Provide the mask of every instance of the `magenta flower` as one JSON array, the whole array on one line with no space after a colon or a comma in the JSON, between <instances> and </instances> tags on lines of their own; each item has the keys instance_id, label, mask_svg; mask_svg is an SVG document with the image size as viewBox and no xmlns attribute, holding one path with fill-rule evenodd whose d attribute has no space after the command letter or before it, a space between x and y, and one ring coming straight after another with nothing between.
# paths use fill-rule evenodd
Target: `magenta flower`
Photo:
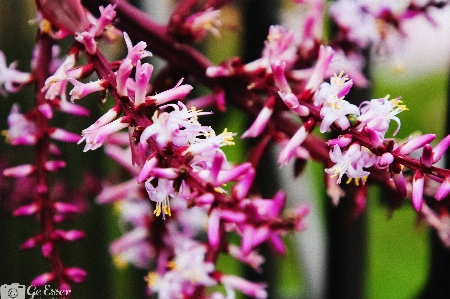
<instances>
[{"instance_id":1,"label":"magenta flower","mask_svg":"<svg viewBox=\"0 0 450 299\"><path fill-rule=\"evenodd\" d=\"M249 296L259 299L263 299L267 298L266 284L262 283L256 283L249 281L237 276L231 275L221 275L220 282L224 285L233 289L236 289Z\"/></svg>"},{"instance_id":2,"label":"magenta flower","mask_svg":"<svg viewBox=\"0 0 450 299\"><path fill-rule=\"evenodd\" d=\"M170 105L159 107L162 109L169 107L173 108L174 110L170 112L163 112L158 115L158 110L152 118L153 124L147 127L143 132L140 138L141 145L145 148L147 147L147 140L151 137L153 137L161 149L165 148L170 141L174 143L175 145L180 146L188 145L190 143L196 143L199 135L205 135L209 129L201 126L197 119L199 115L205 114L204 112L198 111L194 108L187 110L186 106L179 101L177 105Z\"/></svg>"},{"instance_id":3,"label":"magenta flower","mask_svg":"<svg viewBox=\"0 0 450 299\"><path fill-rule=\"evenodd\" d=\"M116 120L105 125L101 126L97 128L88 128L82 131L82 138L78 141L78 145L84 141L86 141L85 147L83 151L85 152L89 150L94 150L98 148L102 145L106 138L110 136L110 135L119 131L122 129L126 128L130 125L128 122L124 121L123 117Z\"/></svg>"},{"instance_id":4,"label":"magenta flower","mask_svg":"<svg viewBox=\"0 0 450 299\"><path fill-rule=\"evenodd\" d=\"M71 102L74 102L74 100L83 98L84 97L94 92L105 90L108 84L109 83L105 80L101 80L93 81L86 83L82 83L72 78L68 78L68 81L74 85L74 87L69 93L70 96L71 94Z\"/></svg>"},{"instance_id":5,"label":"magenta flower","mask_svg":"<svg viewBox=\"0 0 450 299\"><path fill-rule=\"evenodd\" d=\"M137 63L137 61L142 59L146 57L152 56L151 52L145 50L146 46L147 46L145 42L140 42L133 46L131 40L126 32L123 32L124 39L127 47L128 53L125 59L123 60L129 60L133 66Z\"/></svg>"},{"instance_id":6,"label":"magenta flower","mask_svg":"<svg viewBox=\"0 0 450 299\"><path fill-rule=\"evenodd\" d=\"M150 96L146 97L146 100L152 102L150 101L155 101L157 105L161 105L171 101L184 98L193 88L190 84L185 84L181 85L183 78L178 81L178 82L174 87L168 90L166 90L153 96Z\"/></svg>"},{"instance_id":7,"label":"magenta flower","mask_svg":"<svg viewBox=\"0 0 450 299\"><path fill-rule=\"evenodd\" d=\"M304 141L308 135L309 134L306 130L304 126L301 126L288 142L279 154L278 157L278 163L281 165L285 165L287 164L298 149L299 147Z\"/></svg>"},{"instance_id":8,"label":"magenta flower","mask_svg":"<svg viewBox=\"0 0 450 299\"><path fill-rule=\"evenodd\" d=\"M412 190L412 201L413 205L416 210L416 211L420 211L422 208L423 199L424 187L424 183L425 179L423 173L419 170L417 170L414 175L413 177Z\"/></svg>"},{"instance_id":9,"label":"magenta flower","mask_svg":"<svg viewBox=\"0 0 450 299\"><path fill-rule=\"evenodd\" d=\"M134 102L135 106L139 106L145 102L145 96L146 96L149 85L150 78L152 74L153 70L153 66L147 63L142 64L141 61L138 61L136 67L135 76L135 80L136 84L134 94Z\"/></svg>"},{"instance_id":10,"label":"magenta flower","mask_svg":"<svg viewBox=\"0 0 450 299\"><path fill-rule=\"evenodd\" d=\"M144 269L148 267L149 263L154 256L154 250L148 241L149 235L148 229L144 226L138 226L117 239L111 244L109 249L115 263L120 269L130 263L139 268L143 268Z\"/></svg>"}]
</instances>

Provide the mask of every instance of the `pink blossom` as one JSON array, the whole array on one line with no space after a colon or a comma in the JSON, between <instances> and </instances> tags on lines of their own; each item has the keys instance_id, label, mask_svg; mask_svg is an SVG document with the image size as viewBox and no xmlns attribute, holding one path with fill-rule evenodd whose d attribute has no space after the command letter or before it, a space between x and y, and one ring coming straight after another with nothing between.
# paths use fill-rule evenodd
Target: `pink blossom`
<instances>
[{"instance_id":1,"label":"pink blossom","mask_svg":"<svg viewBox=\"0 0 450 299\"><path fill-rule=\"evenodd\" d=\"M231 275L221 275L220 282L224 285L236 289L249 296L259 299L263 299L267 298L266 284L262 283L257 283L251 282L240 277Z\"/></svg>"},{"instance_id":2,"label":"pink blossom","mask_svg":"<svg viewBox=\"0 0 450 299\"><path fill-rule=\"evenodd\" d=\"M396 150L398 152L402 154L409 154L418 149L433 141L435 139L436 135L432 134L425 134L411 140L409 140L405 143L399 146Z\"/></svg>"},{"instance_id":3,"label":"pink blossom","mask_svg":"<svg viewBox=\"0 0 450 299\"><path fill-rule=\"evenodd\" d=\"M73 103L75 99L80 99L94 92L105 90L107 86L107 81L105 80L99 80L86 83L82 83L72 78L68 78L68 81L72 83L74 87L69 93L70 96L71 94L71 99L70 99Z\"/></svg>"},{"instance_id":4,"label":"pink blossom","mask_svg":"<svg viewBox=\"0 0 450 299\"><path fill-rule=\"evenodd\" d=\"M56 140L58 140L66 142L71 142L75 143L78 142L80 138L78 134L72 133L60 128L51 128L49 135L52 138Z\"/></svg>"},{"instance_id":5,"label":"pink blossom","mask_svg":"<svg viewBox=\"0 0 450 299\"><path fill-rule=\"evenodd\" d=\"M445 198L450 192L450 180L449 178L445 178L443 182L441 184L436 192L435 196L436 200L440 201L441 200Z\"/></svg>"},{"instance_id":6,"label":"pink blossom","mask_svg":"<svg viewBox=\"0 0 450 299\"><path fill-rule=\"evenodd\" d=\"M327 99L320 111L320 115L323 119L320 128L320 133L325 133L330 127L335 122L342 130L346 130L350 125L347 115L352 114L359 115L359 111L358 107L348 102L342 98L333 98L335 97Z\"/></svg>"},{"instance_id":7,"label":"pink blossom","mask_svg":"<svg viewBox=\"0 0 450 299\"><path fill-rule=\"evenodd\" d=\"M89 150L94 150L100 147L108 136L116 132L129 126L128 122L123 121L123 118L119 118L114 121L100 127L96 128L88 128L82 131L82 138L78 141L78 145L84 141L86 141L85 147L83 151L85 152Z\"/></svg>"},{"instance_id":8,"label":"pink blossom","mask_svg":"<svg viewBox=\"0 0 450 299\"><path fill-rule=\"evenodd\" d=\"M126 32L123 32L124 39L127 47L128 53L125 59L123 60L125 61L129 60L131 63L131 65L136 65L137 61L142 59L153 55L150 52L145 50L146 46L147 46L145 42L142 41L133 46L131 40Z\"/></svg>"},{"instance_id":9,"label":"pink blossom","mask_svg":"<svg viewBox=\"0 0 450 299\"><path fill-rule=\"evenodd\" d=\"M218 37L220 34L217 28L222 25L219 19L220 15L220 10L214 10L211 8L204 11L197 12L189 16L185 21L184 26L188 28L194 36L195 40L199 40L206 36L207 33L209 32Z\"/></svg>"},{"instance_id":10,"label":"pink blossom","mask_svg":"<svg viewBox=\"0 0 450 299\"><path fill-rule=\"evenodd\" d=\"M308 135L308 133L305 128L304 126L301 126L288 142L286 145L279 154L278 157L278 163L281 165L286 165L290 160L299 146L302 144Z\"/></svg>"},{"instance_id":11,"label":"pink blossom","mask_svg":"<svg viewBox=\"0 0 450 299\"><path fill-rule=\"evenodd\" d=\"M150 101L151 102L152 100L156 102L156 105L161 105L173 100L180 99L184 98L193 88L190 84L185 84L181 85L183 78L178 81L178 82L174 87L168 90L166 90L153 96L150 96L146 97L146 101Z\"/></svg>"},{"instance_id":12,"label":"pink blossom","mask_svg":"<svg viewBox=\"0 0 450 299\"><path fill-rule=\"evenodd\" d=\"M92 55L96 53L97 51L97 44L95 40L95 33L90 31L86 31L79 33L75 36L75 40L76 40L84 45L87 52Z\"/></svg>"},{"instance_id":13,"label":"pink blossom","mask_svg":"<svg viewBox=\"0 0 450 299\"><path fill-rule=\"evenodd\" d=\"M325 46L321 45L319 51L318 58L312 74L305 88L306 91L315 92L319 86L323 81L325 75L329 68L334 54L334 50L329 46Z\"/></svg>"},{"instance_id":14,"label":"pink blossom","mask_svg":"<svg viewBox=\"0 0 450 299\"><path fill-rule=\"evenodd\" d=\"M7 141L14 145L30 145L35 144L37 139L36 134L36 126L35 122L30 119L25 115L21 114L19 110L20 109L18 104L14 104L11 109L10 113L7 120L9 127L9 129L1 132L6 136L6 141Z\"/></svg>"},{"instance_id":15,"label":"pink blossom","mask_svg":"<svg viewBox=\"0 0 450 299\"><path fill-rule=\"evenodd\" d=\"M220 213L218 209L213 209L210 214L209 216L208 223L208 239L209 243L213 248L218 249L220 242Z\"/></svg>"},{"instance_id":16,"label":"pink blossom","mask_svg":"<svg viewBox=\"0 0 450 299\"><path fill-rule=\"evenodd\" d=\"M314 96L314 105L320 106L327 102L333 101L333 99L338 99L343 97L347 95L354 82L350 79L349 81L349 77L342 72L338 75L334 74L334 77L330 78L330 83L324 82L320 85L317 91Z\"/></svg>"},{"instance_id":17,"label":"pink blossom","mask_svg":"<svg viewBox=\"0 0 450 299\"><path fill-rule=\"evenodd\" d=\"M28 164L24 164L17 166L3 169L3 175L9 177L16 177L14 178L24 177L29 175L36 171L36 167L34 165Z\"/></svg>"},{"instance_id":18,"label":"pink blossom","mask_svg":"<svg viewBox=\"0 0 450 299\"><path fill-rule=\"evenodd\" d=\"M113 256L115 262L117 266L122 266L129 262L139 268L147 268L149 263L151 259L154 255L154 251L149 242L148 243L149 231L143 226L138 226L133 229L114 241L110 246L110 252Z\"/></svg>"},{"instance_id":19,"label":"pink blossom","mask_svg":"<svg viewBox=\"0 0 450 299\"><path fill-rule=\"evenodd\" d=\"M117 91L120 96L128 96L127 82L131 73L133 69L133 63L130 59L127 59L123 60L119 67L118 71L116 73L116 82L117 86L116 87Z\"/></svg>"},{"instance_id":20,"label":"pink blossom","mask_svg":"<svg viewBox=\"0 0 450 299\"><path fill-rule=\"evenodd\" d=\"M340 184L343 175L346 174L350 181L353 177L357 185L362 178L363 184L370 173L362 169L369 167L373 164L373 160L366 152L362 151L361 146L357 143L353 143L344 154L342 152L339 146L335 145L330 152L330 159L336 164L332 167L324 170L333 177L338 177L337 183Z\"/></svg>"},{"instance_id":21,"label":"pink blossom","mask_svg":"<svg viewBox=\"0 0 450 299\"><path fill-rule=\"evenodd\" d=\"M171 211L169 201L169 196L174 196L175 194L173 187L173 181L171 180L161 178L157 179L157 182L151 182L156 178L150 177L145 183L145 187L149 196L150 200L156 202L156 207L154 211L154 215L158 216L162 214L163 219L165 219L165 215L171 216Z\"/></svg>"},{"instance_id":22,"label":"pink blossom","mask_svg":"<svg viewBox=\"0 0 450 299\"><path fill-rule=\"evenodd\" d=\"M153 71L153 66L147 63L141 64L141 61L138 61L136 66L135 77L136 84L135 91L134 102L135 106L139 106L139 105L144 103L145 101L145 97L147 92L149 81Z\"/></svg>"},{"instance_id":23,"label":"pink blossom","mask_svg":"<svg viewBox=\"0 0 450 299\"><path fill-rule=\"evenodd\" d=\"M439 161L444 154L447 150L450 145L450 135L448 135L440 141L433 149L433 164Z\"/></svg>"},{"instance_id":24,"label":"pink blossom","mask_svg":"<svg viewBox=\"0 0 450 299\"><path fill-rule=\"evenodd\" d=\"M416 210L416 211L420 211L422 207L423 200L424 184L424 177L423 173L419 170L417 170L414 175L413 177L412 190L412 201L413 205Z\"/></svg>"},{"instance_id":25,"label":"pink blossom","mask_svg":"<svg viewBox=\"0 0 450 299\"><path fill-rule=\"evenodd\" d=\"M384 98L371 100L370 102L368 101L363 102L360 106L361 113L357 120L362 123L358 126L361 128L365 126L370 128L374 130L383 138L386 132L389 127L390 120L396 121L398 125L396 130L394 131L394 135L397 133L400 127L400 120L396 115L401 112L407 110L406 106L401 104L403 102L398 98L389 101L388 99L389 95Z\"/></svg>"},{"instance_id":26,"label":"pink blossom","mask_svg":"<svg viewBox=\"0 0 450 299\"><path fill-rule=\"evenodd\" d=\"M76 60L75 54L69 53L61 64L54 73L53 75L46 79L44 87L42 88L42 92L45 92L45 98L52 100L59 96L64 102L66 99L66 95L67 81L70 70L74 68ZM77 76L73 76L76 74L71 74L71 78L77 78Z\"/></svg>"},{"instance_id":27,"label":"pink blossom","mask_svg":"<svg viewBox=\"0 0 450 299\"><path fill-rule=\"evenodd\" d=\"M85 270L79 268L73 267L69 268L64 269L64 273L72 282L79 283L83 282L87 274Z\"/></svg>"},{"instance_id":28,"label":"pink blossom","mask_svg":"<svg viewBox=\"0 0 450 299\"><path fill-rule=\"evenodd\" d=\"M115 4L110 4L105 7L101 6L99 8L100 12L100 16L99 19L94 21L94 26L91 30L97 35L102 32L105 28L107 26L111 23L116 16L116 12L115 9L117 5L117 3Z\"/></svg>"},{"instance_id":29,"label":"pink blossom","mask_svg":"<svg viewBox=\"0 0 450 299\"><path fill-rule=\"evenodd\" d=\"M293 31L287 29L279 25L272 25L269 29L269 33L262 53L262 57L254 61L249 63L244 66L244 70L249 72L256 71L260 69L266 69L269 73L271 69L270 65L272 61L278 60L286 63L286 67L289 68L291 67L295 60L297 52L296 44L294 42L294 35Z\"/></svg>"},{"instance_id":30,"label":"pink blossom","mask_svg":"<svg viewBox=\"0 0 450 299\"><path fill-rule=\"evenodd\" d=\"M44 273L34 278L30 283L30 285L33 285L38 287L46 284L53 280L55 277L54 273L46 272L48 273Z\"/></svg>"},{"instance_id":31,"label":"pink blossom","mask_svg":"<svg viewBox=\"0 0 450 299\"><path fill-rule=\"evenodd\" d=\"M394 161L394 157L391 153L387 152L388 153L383 153L383 155L382 156L378 158L378 164L380 167L384 167L390 165Z\"/></svg>"},{"instance_id":32,"label":"pink blossom","mask_svg":"<svg viewBox=\"0 0 450 299\"><path fill-rule=\"evenodd\" d=\"M30 82L33 78L31 74L23 72L16 70L17 62L13 62L8 67L6 63L6 58L3 52L0 50L0 94L4 95L8 92L14 93L20 90L23 85Z\"/></svg>"}]
</instances>

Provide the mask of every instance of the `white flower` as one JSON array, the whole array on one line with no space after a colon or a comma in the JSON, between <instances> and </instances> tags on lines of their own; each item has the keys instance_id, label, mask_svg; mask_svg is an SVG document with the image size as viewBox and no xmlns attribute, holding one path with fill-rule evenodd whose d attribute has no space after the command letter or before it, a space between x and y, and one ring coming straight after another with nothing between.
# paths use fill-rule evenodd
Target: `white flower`
<instances>
[{"instance_id":1,"label":"white flower","mask_svg":"<svg viewBox=\"0 0 450 299\"><path fill-rule=\"evenodd\" d=\"M343 130L347 129L351 125L346 115L353 114L359 115L359 110L357 106L349 103L348 101L344 100L344 96L340 98L334 97L327 99L324 104L321 110L320 109L320 114L323 119L320 128L320 132L323 133L327 131L334 122Z\"/></svg>"},{"instance_id":2,"label":"white flower","mask_svg":"<svg viewBox=\"0 0 450 299\"><path fill-rule=\"evenodd\" d=\"M343 175L345 174L349 177L350 181L353 177L357 185L362 177L364 183L370 173L362 169L369 167L373 165L375 156L370 158L369 154L361 150L361 146L357 143L353 143L345 153L343 153L338 145L335 145L330 152L330 159L336 164L332 167L324 170L333 177L338 177L337 183L340 184Z\"/></svg>"}]
</instances>

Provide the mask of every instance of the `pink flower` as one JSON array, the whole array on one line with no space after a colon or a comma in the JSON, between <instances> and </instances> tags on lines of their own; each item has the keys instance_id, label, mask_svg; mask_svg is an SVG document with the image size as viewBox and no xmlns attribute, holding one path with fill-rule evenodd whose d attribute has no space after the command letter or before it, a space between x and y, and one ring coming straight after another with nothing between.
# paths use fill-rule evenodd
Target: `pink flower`
<instances>
[{"instance_id":1,"label":"pink flower","mask_svg":"<svg viewBox=\"0 0 450 299\"><path fill-rule=\"evenodd\" d=\"M234 134L226 131L220 135L216 136L214 131L210 127L202 126L198 121L198 116L211 113L198 110L192 107L189 111L183 103L178 102L178 105L170 104L160 107L160 109L173 108L172 112L163 112L158 115L158 110L152 118L153 124L147 127L142 133L140 139L140 144L144 150L148 147L148 139L153 138L156 142L159 148L163 149L168 145L169 141L173 143L177 147L190 145L187 151L194 153L194 151L201 152L207 148L217 148L226 144L232 144L231 140Z\"/></svg>"},{"instance_id":2,"label":"pink flower","mask_svg":"<svg viewBox=\"0 0 450 299\"><path fill-rule=\"evenodd\" d=\"M155 178L151 176L145 183L145 187L149 196L150 200L156 202L156 207L154 211L154 215L158 216L162 214L163 219L165 219L165 215L171 216L171 211L169 201L169 196L174 196L175 192L173 186L173 181L171 180L160 178L154 182Z\"/></svg>"},{"instance_id":3,"label":"pink flower","mask_svg":"<svg viewBox=\"0 0 450 299\"><path fill-rule=\"evenodd\" d=\"M70 73L72 78L77 78L78 76L69 72L74 68L76 60L75 54L69 53L65 59L57 69L52 76L46 79L43 89L42 87L42 92L45 92L45 98L52 100L58 96L64 101L66 100L66 96L67 80Z\"/></svg>"},{"instance_id":4,"label":"pink flower","mask_svg":"<svg viewBox=\"0 0 450 299\"><path fill-rule=\"evenodd\" d=\"M183 78L178 81L178 82L174 87L168 90L166 90L153 96L150 96L146 97L146 100L151 102L152 100L156 102L156 105L161 105L173 100L180 99L184 98L193 88L190 84L185 84L181 85Z\"/></svg>"},{"instance_id":5,"label":"pink flower","mask_svg":"<svg viewBox=\"0 0 450 299\"><path fill-rule=\"evenodd\" d=\"M128 263L132 264L139 268L143 268L144 269L148 267L149 263L154 256L154 250L151 246L148 240L149 236L149 230L144 226L138 226L133 229L114 241L110 246L109 250L113 256L115 264L120 267L124 266Z\"/></svg>"},{"instance_id":6,"label":"pink flower","mask_svg":"<svg viewBox=\"0 0 450 299\"><path fill-rule=\"evenodd\" d=\"M317 91L314 96L314 105L318 106L322 105L328 101L332 101L334 99L338 99L343 97L347 95L354 82L347 77L342 71L339 75L334 74L334 76L330 79L330 83L325 82L320 85Z\"/></svg>"},{"instance_id":7,"label":"pink flower","mask_svg":"<svg viewBox=\"0 0 450 299\"><path fill-rule=\"evenodd\" d=\"M85 152L89 150L94 150L100 147L107 137L112 134L116 132L129 126L128 122L123 121L123 117L116 120L105 125L101 126L97 128L91 128L93 129L88 128L82 131L82 138L78 141L78 145L84 141L86 141L85 147L83 151Z\"/></svg>"},{"instance_id":8,"label":"pink flower","mask_svg":"<svg viewBox=\"0 0 450 299\"><path fill-rule=\"evenodd\" d=\"M105 80L101 79L99 80L86 83L82 83L72 78L68 78L68 81L72 83L75 87L70 91L69 95L71 95L71 101L74 102L74 100L83 98L84 97L94 92L105 90L108 84L109 83Z\"/></svg>"},{"instance_id":9,"label":"pink flower","mask_svg":"<svg viewBox=\"0 0 450 299\"><path fill-rule=\"evenodd\" d=\"M101 6L99 7L100 13L100 15L99 19L94 21L94 25L93 29L91 29L95 34L96 35L100 34L105 28L107 26L111 23L116 16L116 13L115 9L117 5L117 3L115 4L110 4L105 7Z\"/></svg>"},{"instance_id":10,"label":"pink flower","mask_svg":"<svg viewBox=\"0 0 450 299\"><path fill-rule=\"evenodd\" d=\"M419 170L417 170L414 175L413 177L412 190L412 202L414 207L416 211L420 211L422 207L423 200L424 184L424 177L423 173Z\"/></svg>"},{"instance_id":11,"label":"pink flower","mask_svg":"<svg viewBox=\"0 0 450 299\"><path fill-rule=\"evenodd\" d=\"M211 8L204 11L198 12L191 15L185 20L184 26L190 30L193 35L195 40L200 40L207 35L208 31L209 32L218 37L220 34L217 28L222 24L219 19L220 15L220 10L214 10Z\"/></svg>"},{"instance_id":12,"label":"pink flower","mask_svg":"<svg viewBox=\"0 0 450 299\"><path fill-rule=\"evenodd\" d=\"M318 58L312 74L305 88L305 91L315 92L321 83L322 83L326 73L330 67L334 53L334 50L329 46L325 46L321 45L319 51Z\"/></svg>"},{"instance_id":13,"label":"pink flower","mask_svg":"<svg viewBox=\"0 0 450 299\"><path fill-rule=\"evenodd\" d=\"M19 91L23 85L30 82L33 78L31 74L23 72L16 70L17 62L13 62L8 67L6 63L6 58L3 52L0 50L0 94L5 95L7 91L13 93Z\"/></svg>"},{"instance_id":14,"label":"pink flower","mask_svg":"<svg viewBox=\"0 0 450 299\"><path fill-rule=\"evenodd\" d=\"M135 80L136 84L135 91L134 102L135 106L139 106L139 105L144 103L145 101L145 97L147 92L148 86L153 70L153 66L147 63L141 64L141 61L138 61L136 67L135 76Z\"/></svg>"},{"instance_id":15,"label":"pink flower","mask_svg":"<svg viewBox=\"0 0 450 299\"><path fill-rule=\"evenodd\" d=\"M281 165L285 165L288 163L299 147L304 141L308 135L309 134L306 130L304 126L302 126L292 137L288 142L286 145L279 154L278 157L278 163Z\"/></svg>"},{"instance_id":16,"label":"pink flower","mask_svg":"<svg viewBox=\"0 0 450 299\"><path fill-rule=\"evenodd\" d=\"M388 99L389 95L384 98L371 100L370 102L368 101L363 102L360 106L361 115L356 119L361 122L359 127L361 128L365 126L370 128L378 132L379 136L383 138L389 126L390 121L392 120L396 121L398 125L393 135L397 133L400 128L400 120L396 115L401 112L407 110L406 106L401 104L403 102L398 98L389 101Z\"/></svg>"},{"instance_id":17,"label":"pink flower","mask_svg":"<svg viewBox=\"0 0 450 299\"><path fill-rule=\"evenodd\" d=\"M269 72L272 70L270 65L272 61L278 60L286 63L286 67L289 68L293 65L297 56L297 48L294 42L294 35L293 31L286 29L279 25L272 25L269 29L269 33L262 53L262 57L259 59L249 63L244 66L244 70L251 72L256 71L260 69L265 69Z\"/></svg>"},{"instance_id":18,"label":"pink flower","mask_svg":"<svg viewBox=\"0 0 450 299\"><path fill-rule=\"evenodd\" d=\"M335 163L336 163L333 167L325 169L325 172L331 175L331 177L338 177L337 183L340 184L343 175L346 174L350 180L354 178L357 186L361 178L364 184L370 172L363 170L363 168L369 167L374 164L374 159L369 156L370 155L363 151L361 147L358 143L353 143L344 154L342 152L339 146L335 145L330 152L330 159Z\"/></svg>"},{"instance_id":19,"label":"pink flower","mask_svg":"<svg viewBox=\"0 0 450 299\"><path fill-rule=\"evenodd\" d=\"M1 132L6 136L6 141L7 141L14 145L31 145L36 143L36 126L35 122L30 119L25 115L21 114L19 110L20 109L18 104L14 104L8 117L8 121L9 129Z\"/></svg>"},{"instance_id":20,"label":"pink flower","mask_svg":"<svg viewBox=\"0 0 450 299\"><path fill-rule=\"evenodd\" d=\"M266 284L262 283L256 283L249 281L237 276L231 275L221 275L220 281L223 285L231 288L236 289L249 296L259 299L263 299L267 298Z\"/></svg>"},{"instance_id":21,"label":"pink flower","mask_svg":"<svg viewBox=\"0 0 450 299\"><path fill-rule=\"evenodd\" d=\"M145 42L142 41L133 46L131 40L126 32L123 32L124 39L127 47L128 53L125 59L123 60L129 60L133 66L134 65L138 62L137 61L142 59L153 55L150 52L145 50L146 46L147 46Z\"/></svg>"},{"instance_id":22,"label":"pink flower","mask_svg":"<svg viewBox=\"0 0 450 299\"><path fill-rule=\"evenodd\" d=\"M75 40L76 40L84 45L87 52L92 55L96 53L97 51L97 44L95 40L95 36L93 32L89 31L85 31L80 33L79 33L75 36Z\"/></svg>"}]
</instances>

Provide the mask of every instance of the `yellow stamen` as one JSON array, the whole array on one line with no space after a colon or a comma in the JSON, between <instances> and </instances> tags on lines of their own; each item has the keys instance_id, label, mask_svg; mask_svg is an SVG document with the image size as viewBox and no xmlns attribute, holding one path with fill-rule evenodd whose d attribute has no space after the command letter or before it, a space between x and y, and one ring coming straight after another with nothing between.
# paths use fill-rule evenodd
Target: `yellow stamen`
<instances>
[{"instance_id":1,"label":"yellow stamen","mask_svg":"<svg viewBox=\"0 0 450 299\"><path fill-rule=\"evenodd\" d=\"M128 264L129 263L125 260L119 255L113 255L113 262L117 268L122 269L123 269L127 268Z\"/></svg>"},{"instance_id":2,"label":"yellow stamen","mask_svg":"<svg viewBox=\"0 0 450 299\"><path fill-rule=\"evenodd\" d=\"M223 145L234 145L236 144L232 141L233 139L233 135L235 135L231 132L228 132L227 129L226 127L221 135L223 135Z\"/></svg>"},{"instance_id":3,"label":"yellow stamen","mask_svg":"<svg viewBox=\"0 0 450 299\"><path fill-rule=\"evenodd\" d=\"M152 287L155 283L157 280L159 276L156 272L149 272L147 276L144 278L147 283L148 287Z\"/></svg>"},{"instance_id":4,"label":"yellow stamen","mask_svg":"<svg viewBox=\"0 0 450 299\"><path fill-rule=\"evenodd\" d=\"M4 136L5 137L5 141L8 143L12 142L11 141L11 140L8 136L8 130L2 130L1 132L0 130L0 135Z\"/></svg>"},{"instance_id":5,"label":"yellow stamen","mask_svg":"<svg viewBox=\"0 0 450 299\"><path fill-rule=\"evenodd\" d=\"M163 219L165 219L165 215L171 216L171 212L168 198L167 198L161 202L157 202L156 205L155 209L153 213L155 215L158 217L162 214Z\"/></svg>"},{"instance_id":6,"label":"yellow stamen","mask_svg":"<svg viewBox=\"0 0 450 299\"><path fill-rule=\"evenodd\" d=\"M120 202L115 202L113 206L114 211L119 214L120 213L121 213L123 206L123 204L119 201Z\"/></svg>"},{"instance_id":7,"label":"yellow stamen","mask_svg":"<svg viewBox=\"0 0 450 299\"><path fill-rule=\"evenodd\" d=\"M157 203L156 206L156 207L153 213L154 214L158 217L160 216L161 212L161 203Z\"/></svg>"},{"instance_id":8,"label":"yellow stamen","mask_svg":"<svg viewBox=\"0 0 450 299\"><path fill-rule=\"evenodd\" d=\"M174 270L176 268L176 264L175 261L170 261L167 263L167 267L172 270Z\"/></svg>"},{"instance_id":9,"label":"yellow stamen","mask_svg":"<svg viewBox=\"0 0 450 299\"><path fill-rule=\"evenodd\" d=\"M362 181L363 185L365 184L368 178L368 176L364 176L360 178L348 178L347 182L346 180L346 184L347 184L351 183L352 179L354 179L356 187L357 185L358 187L360 183L360 179Z\"/></svg>"},{"instance_id":10,"label":"yellow stamen","mask_svg":"<svg viewBox=\"0 0 450 299\"><path fill-rule=\"evenodd\" d=\"M54 34L53 33L51 22L46 19L43 19L40 24L40 26L39 26L42 33L46 33L50 35Z\"/></svg>"},{"instance_id":11,"label":"yellow stamen","mask_svg":"<svg viewBox=\"0 0 450 299\"><path fill-rule=\"evenodd\" d=\"M338 76L335 72L334 75L333 80L335 84L337 84L339 86L343 86L348 79L349 81L349 78L347 77L343 77L344 73L343 69Z\"/></svg>"}]
</instances>

